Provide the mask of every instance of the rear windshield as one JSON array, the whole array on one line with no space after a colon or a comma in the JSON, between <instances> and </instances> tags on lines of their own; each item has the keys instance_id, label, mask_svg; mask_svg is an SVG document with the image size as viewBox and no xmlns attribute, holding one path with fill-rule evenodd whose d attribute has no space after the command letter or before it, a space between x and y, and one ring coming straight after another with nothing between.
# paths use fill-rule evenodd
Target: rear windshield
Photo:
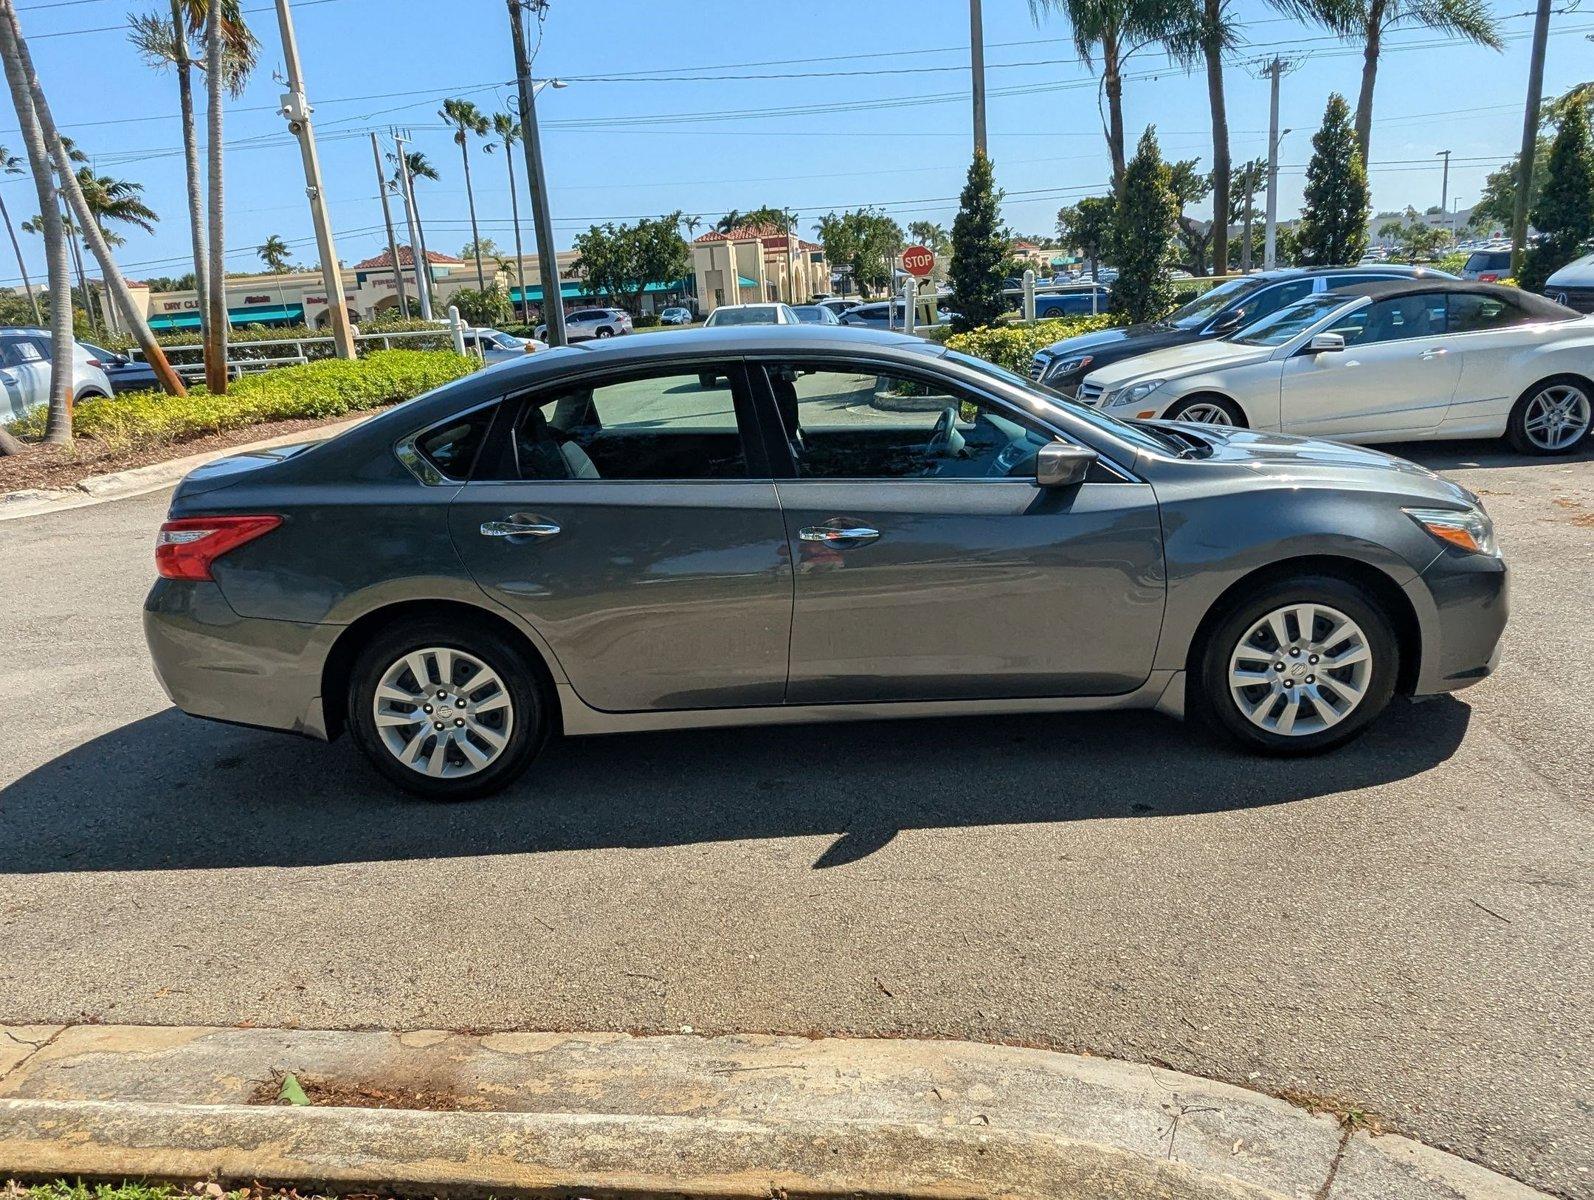
<instances>
[{"instance_id":1,"label":"rear windshield","mask_svg":"<svg viewBox=\"0 0 1594 1200\"><path fill-rule=\"evenodd\" d=\"M1500 270L1509 268L1511 256L1510 251L1478 251L1470 255L1466 263L1466 269L1473 271Z\"/></svg>"},{"instance_id":2,"label":"rear windshield","mask_svg":"<svg viewBox=\"0 0 1594 1200\"><path fill-rule=\"evenodd\" d=\"M773 306L718 309L711 315L711 323L715 325L735 325L776 323L777 311Z\"/></svg>"}]
</instances>

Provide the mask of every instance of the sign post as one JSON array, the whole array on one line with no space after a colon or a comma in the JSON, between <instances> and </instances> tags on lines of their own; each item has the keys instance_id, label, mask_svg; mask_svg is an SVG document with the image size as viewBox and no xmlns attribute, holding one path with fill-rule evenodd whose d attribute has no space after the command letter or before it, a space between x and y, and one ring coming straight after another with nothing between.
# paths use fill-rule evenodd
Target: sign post
<instances>
[{"instance_id":1,"label":"sign post","mask_svg":"<svg viewBox=\"0 0 1594 1200\"><path fill-rule=\"evenodd\" d=\"M915 245L904 250L901 257L904 270L914 279L908 286L909 293L915 296L914 306L916 310L913 317L914 323L935 324L937 319L936 298L933 290L927 295L917 294L917 281L925 279L933 272L936 260L932 250L921 245Z\"/></svg>"}]
</instances>

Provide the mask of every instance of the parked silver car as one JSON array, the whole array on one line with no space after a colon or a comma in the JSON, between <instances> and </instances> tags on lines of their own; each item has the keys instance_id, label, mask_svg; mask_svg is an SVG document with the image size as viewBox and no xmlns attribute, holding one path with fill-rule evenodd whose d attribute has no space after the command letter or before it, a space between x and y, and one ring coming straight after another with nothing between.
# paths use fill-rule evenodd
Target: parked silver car
<instances>
[{"instance_id":1,"label":"parked silver car","mask_svg":"<svg viewBox=\"0 0 1594 1200\"><path fill-rule=\"evenodd\" d=\"M52 339L48 330L30 327L2 327L0 331L0 424L8 424L31 410L48 404L52 363ZM73 378L72 389L74 400L112 396L113 388L105 372L87 348L74 342L72 346Z\"/></svg>"},{"instance_id":2,"label":"parked silver car","mask_svg":"<svg viewBox=\"0 0 1594 1200\"><path fill-rule=\"evenodd\" d=\"M582 308L568 313L565 319L567 340L572 341L606 338L633 333L633 324L630 315L623 310L612 308ZM545 341L547 336L546 322L536 326L535 336L538 341Z\"/></svg>"},{"instance_id":3,"label":"parked silver car","mask_svg":"<svg viewBox=\"0 0 1594 1200\"><path fill-rule=\"evenodd\" d=\"M194 715L329 738L346 729L380 772L399 786L438 800L484 795L514 781L556 728L574 734L894 717L1139 708L1195 714L1251 750L1290 755L1326 750L1362 732L1397 693L1435 694L1470 686L1492 671L1507 613L1506 572L1479 498L1443 477L1374 451L1242 429L1121 421L1039 389L1017 375L921 339L847 328L761 325L554 350L474 373L320 444L237 456L197 469L178 488L155 550L159 578L145 603L144 624L157 675L176 705ZM730 387L700 387L705 370Z\"/></svg>"}]
</instances>

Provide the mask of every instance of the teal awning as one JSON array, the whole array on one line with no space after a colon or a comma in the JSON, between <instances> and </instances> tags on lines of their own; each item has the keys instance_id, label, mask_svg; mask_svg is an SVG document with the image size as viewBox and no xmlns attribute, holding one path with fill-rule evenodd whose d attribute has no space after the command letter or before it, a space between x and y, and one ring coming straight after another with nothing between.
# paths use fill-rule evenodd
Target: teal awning
<instances>
[{"instance_id":1,"label":"teal awning","mask_svg":"<svg viewBox=\"0 0 1594 1200\"><path fill-rule=\"evenodd\" d=\"M757 288L759 285L757 280L738 274L738 280L739 286L743 288Z\"/></svg>"},{"instance_id":2,"label":"teal awning","mask_svg":"<svg viewBox=\"0 0 1594 1200\"><path fill-rule=\"evenodd\" d=\"M509 287L509 299L512 304L519 304L523 299L534 302L540 302L542 298L542 288L540 284L522 289L518 287ZM574 299L597 295L583 283L562 282L560 290L563 299ZM665 283L650 283L645 286L644 293L676 292L684 290L684 281Z\"/></svg>"},{"instance_id":3,"label":"teal awning","mask_svg":"<svg viewBox=\"0 0 1594 1200\"><path fill-rule=\"evenodd\" d=\"M272 325L289 325L304 322L304 311L302 305L287 305L247 307L229 309L229 324L258 323ZM150 317L148 323L152 331L159 332L182 330L198 330L201 326L201 318L198 312L175 313Z\"/></svg>"}]
</instances>

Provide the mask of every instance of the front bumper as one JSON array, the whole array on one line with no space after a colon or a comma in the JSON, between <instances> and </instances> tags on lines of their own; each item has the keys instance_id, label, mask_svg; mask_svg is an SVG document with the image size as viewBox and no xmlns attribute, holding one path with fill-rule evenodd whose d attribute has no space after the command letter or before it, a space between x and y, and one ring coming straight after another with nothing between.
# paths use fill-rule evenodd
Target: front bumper
<instances>
[{"instance_id":1,"label":"front bumper","mask_svg":"<svg viewBox=\"0 0 1594 1200\"><path fill-rule=\"evenodd\" d=\"M303 734L325 740L328 735L320 694L323 669L332 644L343 627L241 617L229 605L216 584L158 579L144 604L144 630L158 680L173 704L192 716Z\"/></svg>"},{"instance_id":2,"label":"front bumper","mask_svg":"<svg viewBox=\"0 0 1594 1200\"><path fill-rule=\"evenodd\" d=\"M1417 613L1422 630L1422 657L1414 695L1450 693L1478 682L1492 673L1499 661L1501 640L1509 615L1509 570L1502 558L1446 550L1404 588Z\"/></svg>"}]
</instances>

